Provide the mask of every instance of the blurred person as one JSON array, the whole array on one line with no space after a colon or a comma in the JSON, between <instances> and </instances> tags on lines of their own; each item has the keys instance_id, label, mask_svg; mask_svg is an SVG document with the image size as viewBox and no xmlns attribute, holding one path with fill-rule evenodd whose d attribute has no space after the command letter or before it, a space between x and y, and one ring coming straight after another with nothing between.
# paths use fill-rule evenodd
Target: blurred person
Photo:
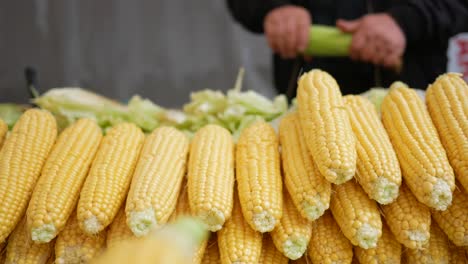
<instances>
[{"instance_id":1,"label":"blurred person","mask_svg":"<svg viewBox=\"0 0 468 264\"><path fill-rule=\"evenodd\" d=\"M349 49L350 57L314 57L301 62L304 72L314 68L321 68L334 76L344 94L352 93L356 94L376 86L388 87L394 80L401 80L412 87L424 89L440 74L446 71L447 60L446 53L449 38L459 32L468 31L468 0L318 0L227 0L231 15L246 28L254 33L264 33L270 47L274 53L273 59L274 67L274 84L279 93L288 93L289 97L295 97L295 89L288 88L293 83L295 87L296 74L293 70L295 62L294 58L301 58L309 40L309 30L312 23L327 25L336 25L341 31L352 34L352 43ZM315 38L312 34L311 41Z\"/></svg>"}]
</instances>

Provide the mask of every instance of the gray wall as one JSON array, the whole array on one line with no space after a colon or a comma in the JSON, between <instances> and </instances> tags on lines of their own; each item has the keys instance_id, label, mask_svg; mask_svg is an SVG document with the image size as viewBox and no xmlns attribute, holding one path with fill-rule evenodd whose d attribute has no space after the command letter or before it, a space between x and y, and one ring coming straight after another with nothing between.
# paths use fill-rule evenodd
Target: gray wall
<instances>
[{"instance_id":1,"label":"gray wall","mask_svg":"<svg viewBox=\"0 0 468 264\"><path fill-rule=\"evenodd\" d=\"M0 102L25 102L27 98L23 70L27 64L37 67L42 91L52 87L81 86L119 100L126 100L134 94L139 94L167 107L178 107L189 100L190 91L206 88L227 90L232 86L240 66L246 67L246 80L244 88L256 90L269 97L274 94L271 78L270 52L262 36L250 34L233 21L223 0L184 1L180 0L104 0L100 1L86 0L52 0L8 1L0 2Z\"/></svg>"}]
</instances>

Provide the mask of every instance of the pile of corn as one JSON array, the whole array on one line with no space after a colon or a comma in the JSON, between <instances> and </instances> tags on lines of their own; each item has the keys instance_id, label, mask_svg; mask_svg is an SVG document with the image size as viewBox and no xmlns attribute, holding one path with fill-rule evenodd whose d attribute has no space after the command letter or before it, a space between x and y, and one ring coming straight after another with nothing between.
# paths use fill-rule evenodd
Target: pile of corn
<instances>
[{"instance_id":1,"label":"pile of corn","mask_svg":"<svg viewBox=\"0 0 468 264\"><path fill-rule=\"evenodd\" d=\"M0 205L0 248L6 263L88 263L106 248L114 247L123 241L144 237L152 230L183 215L190 215L200 218L212 232L211 237L200 245L194 258L194 263L367 263L467 263L468 241L468 86L457 74L446 74L440 77L427 89L426 105L413 90L400 83L393 84L382 105L381 118L372 104L360 96L342 96L335 80L326 72L314 70L303 75L298 82L298 109L282 118L278 135L269 124L259 121L244 129L235 144L228 130L216 125L207 125L199 130L191 141L181 132L171 127L161 127L146 135L134 124L122 123L114 126L104 136L96 123L89 119L80 119L58 135L54 117L44 110L34 109L26 111L5 140L6 126L0 122Z\"/></svg>"}]
</instances>

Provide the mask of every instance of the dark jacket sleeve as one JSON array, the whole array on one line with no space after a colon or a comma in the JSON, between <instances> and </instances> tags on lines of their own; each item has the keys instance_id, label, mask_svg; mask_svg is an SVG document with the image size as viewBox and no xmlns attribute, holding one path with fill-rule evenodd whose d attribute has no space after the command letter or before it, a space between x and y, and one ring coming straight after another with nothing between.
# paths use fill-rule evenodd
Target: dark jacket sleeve
<instances>
[{"instance_id":1,"label":"dark jacket sleeve","mask_svg":"<svg viewBox=\"0 0 468 264\"><path fill-rule=\"evenodd\" d=\"M289 0L227 0L229 9L231 14L234 18L236 20L246 28L251 31L257 33L263 33L263 21L268 12L277 7L289 4Z\"/></svg>"},{"instance_id":2,"label":"dark jacket sleeve","mask_svg":"<svg viewBox=\"0 0 468 264\"><path fill-rule=\"evenodd\" d=\"M408 0L401 2L390 9L389 13L394 17L401 27L405 34L409 45L420 44L427 41L436 41L443 45L451 37L461 32L468 31L468 0Z\"/></svg>"}]
</instances>

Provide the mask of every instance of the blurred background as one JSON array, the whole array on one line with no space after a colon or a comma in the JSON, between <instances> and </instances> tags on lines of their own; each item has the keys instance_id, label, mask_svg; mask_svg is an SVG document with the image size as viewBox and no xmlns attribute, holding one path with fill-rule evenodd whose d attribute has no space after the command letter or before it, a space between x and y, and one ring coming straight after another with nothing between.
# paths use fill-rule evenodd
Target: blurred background
<instances>
[{"instance_id":1,"label":"blurred background","mask_svg":"<svg viewBox=\"0 0 468 264\"><path fill-rule=\"evenodd\" d=\"M246 69L244 88L255 90L270 98L274 93L271 74L271 53L263 36L249 33L236 23L229 14L225 1L213 0L193 1L116 0L112 1L72 0L51 1L47 0L26 1L0 1L0 8L0 84L0 102L11 102L23 103L29 100L23 71L27 65L37 68L41 93L52 87L79 86L124 102L135 94L140 94L165 107L178 107L189 100L190 92L205 88L227 90L233 86L240 66Z\"/></svg>"},{"instance_id":2,"label":"blurred background","mask_svg":"<svg viewBox=\"0 0 468 264\"><path fill-rule=\"evenodd\" d=\"M244 67L246 72L243 90L254 90L270 98L275 94L272 75L272 54L263 35L254 35L235 22L228 10L226 1L214 0L192 1L137 0L131 1L117 0L113 1L71 0L54 1L47 0L1 1L0 6L0 86L0 102L26 103L29 97L25 83L24 68L32 65L38 72L40 92L57 87L82 87L125 103L132 95L139 94L164 107L179 107L189 101L190 92L206 88L225 91L233 87L239 67ZM468 81L468 34L464 33L453 38L448 49L449 59L447 65L430 65L451 71L462 72ZM349 71L356 67L343 67L346 74L357 80ZM423 52L415 55L423 59L428 55ZM412 69L414 65L406 68Z\"/></svg>"}]
</instances>

